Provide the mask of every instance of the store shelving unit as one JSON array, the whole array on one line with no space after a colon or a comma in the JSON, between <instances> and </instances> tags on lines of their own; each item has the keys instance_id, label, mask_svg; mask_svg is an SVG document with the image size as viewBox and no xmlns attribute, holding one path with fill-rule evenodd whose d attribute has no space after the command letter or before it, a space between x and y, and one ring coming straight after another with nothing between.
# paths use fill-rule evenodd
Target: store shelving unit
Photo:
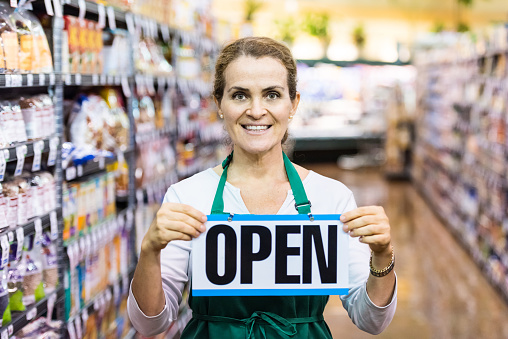
<instances>
[{"instance_id":1,"label":"store shelving unit","mask_svg":"<svg viewBox=\"0 0 508 339\"><path fill-rule=\"evenodd\" d=\"M131 56L134 47L132 42L133 26L136 30L139 24L156 32L156 38L165 41L176 51L180 44L190 44L201 55L206 52L212 56L217 53L218 47L211 39L195 32L183 31L124 10L88 1L69 0L62 3L53 1L55 8L49 40L52 44L54 72L46 74L20 74L12 75L0 74L0 88L20 93L31 89L52 94L55 110L57 133L52 137L30 142L16 144L0 150L0 154L8 162L17 161L17 148L25 147L24 158L32 158L37 150L51 158L56 158L51 168L56 182L57 208L50 213L31 220L26 224L18 227L23 229L25 236L41 230L51 230L57 239L60 288L24 312L14 314L12 322L4 325L0 331L2 339L8 338L35 318L53 312L53 318L64 321L64 325L59 336L65 338L77 334L75 326L81 324L82 317L98 310L103 302L112 295L128 293L129 284L134 272L134 267L130 267L128 273L120 275L116 283L108 285L107 289L98 294L65 323L64 309L65 298L64 294L65 268L70 265L63 239L62 191L64 181L69 182L78 181L105 171L118 158L100 158L79 166L62 164L62 147L64 127L63 103L66 90L72 90L76 87L91 87L114 86L122 89L126 100L125 104L130 123L129 136L129 148L122 153L129 167L129 179L128 196L117 198L117 203L125 208L117 213L118 217L125 218L129 231L135 230L133 216L136 208L147 202L156 204L161 201L168 186L180 178L176 170L155 182L136 188L135 170L138 145L156 141L163 137L168 137L175 149L179 133L177 125L166 126L161 129L142 134L135 135L135 122L133 114L133 95L140 86L152 94L161 88L174 88L179 97L189 94L195 93L204 97L210 93L210 85L199 79L180 78L176 72L170 75L144 74L136 71L131 57L131 71L127 74L62 74L62 31L64 27L63 17L58 14L78 16L82 11L85 18L96 21L103 21L106 26L129 30ZM181 311L181 317L171 331L178 337L190 314L185 304ZM204 164L188 166L180 177L190 175L204 168ZM198 137L194 142L202 140L205 147L215 147L216 141ZM33 3L34 11L44 11L44 1L38 0ZM15 237L16 231L0 233L0 237ZM133 338L137 334L132 328L125 338ZM196 127L195 133L199 134L200 125ZM132 231L131 242L135 243L134 235ZM176 57L171 62L175 67Z\"/></svg>"},{"instance_id":2,"label":"store shelving unit","mask_svg":"<svg viewBox=\"0 0 508 339\"><path fill-rule=\"evenodd\" d=\"M507 46L500 47L490 41L490 48L485 52L479 52L472 46L444 46L422 54L418 66L418 95L419 109L416 126L415 163L413 174L414 181L437 214L470 254L485 275L508 301L508 230L506 226L508 221L508 140L506 136L508 121L505 116L507 91L506 80L508 75L505 61L508 56Z\"/></svg>"}]
</instances>

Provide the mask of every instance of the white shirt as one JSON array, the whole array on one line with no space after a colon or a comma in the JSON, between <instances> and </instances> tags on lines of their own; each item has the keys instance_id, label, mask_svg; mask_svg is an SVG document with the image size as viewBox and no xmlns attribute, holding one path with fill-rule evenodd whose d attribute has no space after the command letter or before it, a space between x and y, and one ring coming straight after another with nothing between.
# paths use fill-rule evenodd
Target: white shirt
<instances>
[{"instance_id":1,"label":"white shirt","mask_svg":"<svg viewBox=\"0 0 508 339\"><path fill-rule=\"evenodd\" d=\"M161 265L163 288L165 296L165 307L159 315L153 316L146 316L140 309L131 291L128 300L128 314L135 329L143 335L148 337L164 332L177 317L184 287L187 282L191 272L190 261L191 243L187 241L172 241L161 252ZM362 330L372 334L377 334L383 331L390 323L396 310L396 302L397 298L396 287L392 300L387 306L381 307L376 306L367 295L366 282L369 275L369 265L370 251L368 245L360 243L358 238L350 238L349 245L349 295L340 296L343 305L353 322ZM312 202L312 214L342 214L357 207L352 192L342 183L310 171L303 183L308 199ZM210 214L213 201L220 178L211 168L171 186L165 195L164 202L182 203L192 206L206 215ZM224 211L240 214L250 214L241 196L239 189L226 182L223 196L224 202ZM297 214L293 192L289 190L286 198L277 214Z\"/></svg>"}]
</instances>

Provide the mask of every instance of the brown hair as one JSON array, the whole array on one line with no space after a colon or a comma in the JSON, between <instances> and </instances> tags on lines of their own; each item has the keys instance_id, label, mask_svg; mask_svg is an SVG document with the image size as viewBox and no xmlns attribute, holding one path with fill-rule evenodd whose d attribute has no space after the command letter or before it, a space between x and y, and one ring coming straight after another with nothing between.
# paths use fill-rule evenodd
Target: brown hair
<instances>
[{"instance_id":1,"label":"brown hair","mask_svg":"<svg viewBox=\"0 0 508 339\"><path fill-rule=\"evenodd\" d=\"M215 76L213 90L213 95L220 106L223 96L225 85L225 70L230 63L242 56L248 56L256 58L267 57L271 57L280 61L287 71L287 83L291 102L296 98L297 74L297 70L296 63L289 48L282 43L267 37L246 37L234 41L223 48L218 57L215 68ZM281 142L284 144L288 138L288 132L286 131Z\"/></svg>"}]
</instances>

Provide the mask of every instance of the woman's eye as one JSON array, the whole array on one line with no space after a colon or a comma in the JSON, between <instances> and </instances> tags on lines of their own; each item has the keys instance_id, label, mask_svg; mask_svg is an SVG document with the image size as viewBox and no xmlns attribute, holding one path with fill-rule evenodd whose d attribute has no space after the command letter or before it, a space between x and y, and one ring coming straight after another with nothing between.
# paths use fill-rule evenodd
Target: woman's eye
<instances>
[{"instance_id":1,"label":"woman's eye","mask_svg":"<svg viewBox=\"0 0 508 339\"><path fill-rule=\"evenodd\" d=\"M242 93L236 93L233 95L233 99L238 100L242 100L246 99L246 96Z\"/></svg>"},{"instance_id":2,"label":"woman's eye","mask_svg":"<svg viewBox=\"0 0 508 339\"><path fill-rule=\"evenodd\" d=\"M270 94L269 92L267 96L268 98L269 99L276 99L280 97L278 93L276 92L270 92Z\"/></svg>"}]
</instances>

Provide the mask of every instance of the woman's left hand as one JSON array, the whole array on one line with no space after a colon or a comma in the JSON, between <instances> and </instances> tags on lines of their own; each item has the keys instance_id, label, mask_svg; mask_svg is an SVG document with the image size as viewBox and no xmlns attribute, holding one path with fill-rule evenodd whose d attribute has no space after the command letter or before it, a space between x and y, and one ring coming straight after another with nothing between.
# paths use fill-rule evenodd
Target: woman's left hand
<instances>
[{"instance_id":1,"label":"woman's left hand","mask_svg":"<svg viewBox=\"0 0 508 339\"><path fill-rule=\"evenodd\" d=\"M382 206L365 206L352 210L341 215L340 219L344 224L343 230L348 233L353 237L360 237L359 241L368 244L373 252L377 254L381 254L387 251L391 251L390 245L391 241L390 228L389 220Z\"/></svg>"}]
</instances>

